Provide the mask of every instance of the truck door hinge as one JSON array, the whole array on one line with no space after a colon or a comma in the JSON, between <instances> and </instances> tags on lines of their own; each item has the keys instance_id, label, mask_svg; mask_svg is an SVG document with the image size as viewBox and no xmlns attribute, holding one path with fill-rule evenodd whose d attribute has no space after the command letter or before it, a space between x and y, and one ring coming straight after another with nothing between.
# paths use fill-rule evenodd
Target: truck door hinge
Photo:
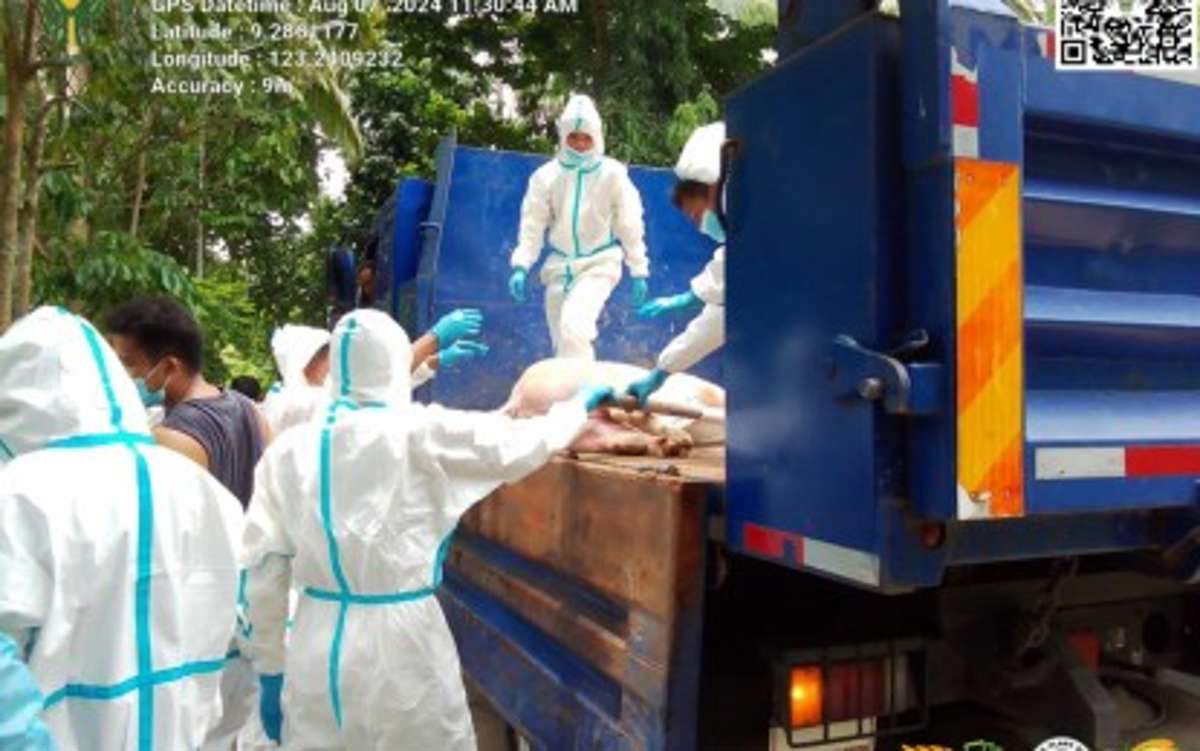
<instances>
[{"instance_id":1,"label":"truck door hinge","mask_svg":"<svg viewBox=\"0 0 1200 751\"><path fill-rule=\"evenodd\" d=\"M888 413L914 416L937 414L944 406L943 366L939 363L904 363L898 357L917 353L929 343L927 332L916 331L906 337L904 342L890 353L886 354L867 349L850 336L838 335L832 343L832 363L830 373L836 398L879 401Z\"/></svg>"}]
</instances>

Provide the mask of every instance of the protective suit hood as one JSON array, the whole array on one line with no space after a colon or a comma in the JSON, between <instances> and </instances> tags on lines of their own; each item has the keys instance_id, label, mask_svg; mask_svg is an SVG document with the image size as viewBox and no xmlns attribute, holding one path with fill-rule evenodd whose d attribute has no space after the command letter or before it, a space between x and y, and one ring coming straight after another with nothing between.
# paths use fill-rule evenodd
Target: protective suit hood
<instances>
[{"instance_id":1,"label":"protective suit hood","mask_svg":"<svg viewBox=\"0 0 1200 751\"><path fill-rule=\"evenodd\" d=\"M144 433L148 432L148 418L135 387L115 353L91 323L60 308L41 307L16 323L0 340L0 465L12 458L43 448L50 442L72 436L115 432Z\"/></svg>"},{"instance_id":2,"label":"protective suit hood","mask_svg":"<svg viewBox=\"0 0 1200 751\"><path fill-rule=\"evenodd\" d=\"M412 357L411 343L405 331L390 317L378 310L360 309L343 316L333 331L331 345L330 392L333 400L346 399L362 404L385 403L392 408L405 406L411 403L411 385L410 376Z\"/></svg>"},{"instance_id":3,"label":"protective suit hood","mask_svg":"<svg viewBox=\"0 0 1200 751\"><path fill-rule=\"evenodd\" d=\"M289 324L275 330L271 341L272 353L286 387L308 385L303 371L318 351L330 342L330 334L327 330L306 326Z\"/></svg>"},{"instance_id":4,"label":"protective suit hood","mask_svg":"<svg viewBox=\"0 0 1200 751\"><path fill-rule=\"evenodd\" d=\"M594 143L592 150L585 153L592 162L597 161L605 155L605 146L602 119L592 99L588 96L576 94L571 96L557 122L559 137L559 159L565 159L567 154L567 136L573 132L582 132L591 136Z\"/></svg>"},{"instance_id":5,"label":"protective suit hood","mask_svg":"<svg viewBox=\"0 0 1200 751\"><path fill-rule=\"evenodd\" d=\"M726 127L722 120L699 127L692 133L684 147L675 168L675 173L680 180L689 180L711 185L716 184L720 178L721 160L721 148L726 139Z\"/></svg>"}]
</instances>

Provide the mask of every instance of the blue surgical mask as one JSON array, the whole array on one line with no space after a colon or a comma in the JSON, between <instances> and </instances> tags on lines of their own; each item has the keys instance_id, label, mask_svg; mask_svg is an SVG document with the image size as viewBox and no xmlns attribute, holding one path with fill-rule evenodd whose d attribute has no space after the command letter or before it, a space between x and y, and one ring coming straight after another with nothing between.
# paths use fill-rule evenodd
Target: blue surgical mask
<instances>
[{"instance_id":1,"label":"blue surgical mask","mask_svg":"<svg viewBox=\"0 0 1200 751\"><path fill-rule=\"evenodd\" d=\"M147 385L144 378L140 377L133 379L141 400L145 407L150 408L163 405L165 401L165 386L153 392Z\"/></svg>"},{"instance_id":2,"label":"blue surgical mask","mask_svg":"<svg viewBox=\"0 0 1200 751\"><path fill-rule=\"evenodd\" d=\"M705 211L701 219L699 230L703 233L721 244L726 241L725 231L716 213L710 209Z\"/></svg>"}]
</instances>

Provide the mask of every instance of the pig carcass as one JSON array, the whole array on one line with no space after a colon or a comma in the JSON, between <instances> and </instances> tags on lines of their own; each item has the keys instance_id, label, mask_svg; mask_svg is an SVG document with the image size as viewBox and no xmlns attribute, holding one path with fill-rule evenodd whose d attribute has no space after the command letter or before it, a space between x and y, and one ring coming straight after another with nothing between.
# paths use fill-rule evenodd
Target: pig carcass
<instances>
[{"instance_id":1,"label":"pig carcass","mask_svg":"<svg viewBox=\"0 0 1200 751\"><path fill-rule=\"evenodd\" d=\"M702 419L681 418L627 411L611 407L602 407L593 414L585 430L570 447L571 451L586 453L609 453L627 455L680 456L696 445L716 445L725 441L724 411L726 394L722 388L695 376L682 373L671 375L650 400L695 409L705 413ZM545 414L554 403L569 398L585 385L611 386L620 393L632 382L647 375L648 369L619 362L557 358L539 361L526 369L514 386L509 399L500 411L511 417L522 418Z\"/></svg>"}]
</instances>

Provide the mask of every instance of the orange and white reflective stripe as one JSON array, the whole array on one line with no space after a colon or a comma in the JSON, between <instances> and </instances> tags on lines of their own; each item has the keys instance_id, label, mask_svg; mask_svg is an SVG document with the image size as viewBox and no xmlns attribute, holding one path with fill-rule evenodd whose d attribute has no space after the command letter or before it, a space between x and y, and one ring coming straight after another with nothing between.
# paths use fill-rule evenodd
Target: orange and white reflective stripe
<instances>
[{"instance_id":1,"label":"orange and white reflective stripe","mask_svg":"<svg viewBox=\"0 0 1200 751\"><path fill-rule=\"evenodd\" d=\"M961 158L955 159L956 294L957 336L957 474L960 495L959 518L1011 517L1024 515L1023 447L1024 435L1023 273L1020 216L1020 171L1016 164Z\"/></svg>"}]
</instances>

